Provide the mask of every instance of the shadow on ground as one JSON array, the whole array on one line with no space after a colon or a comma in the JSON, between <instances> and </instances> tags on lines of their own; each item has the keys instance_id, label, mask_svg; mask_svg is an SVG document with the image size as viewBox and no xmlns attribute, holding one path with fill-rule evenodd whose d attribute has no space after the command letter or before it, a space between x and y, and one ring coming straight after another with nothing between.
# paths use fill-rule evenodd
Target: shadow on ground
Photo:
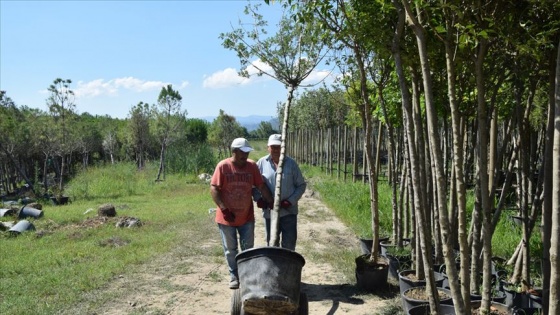
<instances>
[{"instance_id":1,"label":"shadow on ground","mask_svg":"<svg viewBox=\"0 0 560 315\"><path fill-rule=\"evenodd\" d=\"M360 296L371 294L376 296L383 300L393 299L399 295L399 286L391 283L389 283L384 287L374 292L367 292L359 288L354 284L314 284L302 282L301 287L301 291L306 293L309 302L314 301L333 302L327 315L335 314L341 304L348 304L359 305L364 304L364 300Z\"/></svg>"}]
</instances>

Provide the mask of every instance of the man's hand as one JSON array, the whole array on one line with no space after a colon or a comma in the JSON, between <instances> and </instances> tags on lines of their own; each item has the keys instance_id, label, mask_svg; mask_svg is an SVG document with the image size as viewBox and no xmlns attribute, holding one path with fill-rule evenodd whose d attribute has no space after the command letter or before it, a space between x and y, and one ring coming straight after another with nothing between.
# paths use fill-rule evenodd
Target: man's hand
<instances>
[{"instance_id":1,"label":"man's hand","mask_svg":"<svg viewBox=\"0 0 560 315\"><path fill-rule=\"evenodd\" d=\"M262 208L260 209L269 208L269 205L263 198L259 198L257 201L257 207Z\"/></svg>"},{"instance_id":2,"label":"man's hand","mask_svg":"<svg viewBox=\"0 0 560 315\"><path fill-rule=\"evenodd\" d=\"M291 202L290 202L287 200L282 200L280 204L280 207L283 208L288 208L292 206Z\"/></svg>"},{"instance_id":3,"label":"man's hand","mask_svg":"<svg viewBox=\"0 0 560 315\"><path fill-rule=\"evenodd\" d=\"M235 221L235 215L229 209L225 208L226 209L221 209L223 215L225 220L228 222L232 222Z\"/></svg>"}]
</instances>

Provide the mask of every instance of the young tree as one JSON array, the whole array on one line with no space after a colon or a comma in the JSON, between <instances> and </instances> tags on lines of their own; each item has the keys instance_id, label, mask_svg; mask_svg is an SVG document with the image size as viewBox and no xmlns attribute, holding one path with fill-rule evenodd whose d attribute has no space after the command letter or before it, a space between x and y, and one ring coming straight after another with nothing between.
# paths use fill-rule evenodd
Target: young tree
<instances>
[{"instance_id":1,"label":"young tree","mask_svg":"<svg viewBox=\"0 0 560 315\"><path fill-rule=\"evenodd\" d=\"M549 307L548 314L560 314L560 305L557 304L560 299L560 281L557 275L560 274L560 157L560 69L560 39L557 48L556 73L555 96L554 126L553 149L553 167L552 171L553 175L552 192L552 211L550 259L551 275L555 275L550 280L550 294L548 302Z\"/></svg>"},{"instance_id":2,"label":"young tree","mask_svg":"<svg viewBox=\"0 0 560 315\"><path fill-rule=\"evenodd\" d=\"M129 113L129 117L128 124L130 141L135 157L138 170L144 169L145 163L146 150L148 149L150 138L150 126L149 122L150 116L150 105L146 103L140 102L137 105L132 107Z\"/></svg>"},{"instance_id":3,"label":"young tree","mask_svg":"<svg viewBox=\"0 0 560 315\"><path fill-rule=\"evenodd\" d=\"M271 245L278 246L279 241L277 236L278 224L278 212L280 208L280 195L283 164L285 153L285 141L288 127L289 111L295 91L325 57L324 46L320 40L323 33L316 25L310 22L304 23L299 23L296 18L297 11L292 11L295 7L284 5L285 11L279 24L277 33L272 36L268 37L268 24L258 12L260 5L249 5L245 9L245 13L253 18L255 27L251 30L246 30L241 22L238 28L228 33L223 33L219 36L223 41L223 46L236 52L241 62L240 75L249 76L248 69L250 65L258 70L258 75L267 75L277 80L285 85L288 91L287 100L285 104L282 128L282 142L274 196L275 200L271 217ZM273 70L268 70L255 63L251 63L251 58L257 58Z\"/></svg>"},{"instance_id":4,"label":"young tree","mask_svg":"<svg viewBox=\"0 0 560 315\"><path fill-rule=\"evenodd\" d=\"M115 163L114 157L117 149L118 143L116 135L116 131L110 130L105 134L105 136L102 143L103 150L108 153L111 161L111 165Z\"/></svg>"},{"instance_id":5,"label":"young tree","mask_svg":"<svg viewBox=\"0 0 560 315\"><path fill-rule=\"evenodd\" d=\"M99 131L99 125L98 120L89 114L85 113L79 116L77 122L73 127L77 131L76 144L77 148L82 155L82 165L85 170L90 163L90 158L93 153L100 152L102 151L102 137Z\"/></svg>"},{"instance_id":6,"label":"young tree","mask_svg":"<svg viewBox=\"0 0 560 315\"><path fill-rule=\"evenodd\" d=\"M317 89L307 90L302 93L292 105L289 124L292 129L321 129L339 126L341 122L345 122L350 108L350 106L345 98L345 94L343 90L337 87L328 90L325 86ZM283 121L283 105L278 110L279 119Z\"/></svg>"},{"instance_id":7,"label":"young tree","mask_svg":"<svg viewBox=\"0 0 560 315\"><path fill-rule=\"evenodd\" d=\"M230 152L230 145L233 140L238 137L244 137L245 133L244 129L237 121L234 116L228 115L224 111L220 109L219 115L211 124L208 133L208 138L210 143L214 146L218 147L218 156L221 158L225 158Z\"/></svg>"},{"instance_id":8,"label":"young tree","mask_svg":"<svg viewBox=\"0 0 560 315\"><path fill-rule=\"evenodd\" d=\"M47 101L47 105L54 124L57 128L55 145L57 145L56 152L60 159L60 166L58 174L58 196L54 197L62 197L64 181L64 177L67 165L67 160L71 158L70 153L74 150L75 142L69 126L75 117L75 99L74 92L70 89L71 79L66 79L56 78L48 88L49 94Z\"/></svg>"},{"instance_id":9,"label":"young tree","mask_svg":"<svg viewBox=\"0 0 560 315\"><path fill-rule=\"evenodd\" d=\"M29 137L29 124L26 124L23 113L16 106L10 97L7 97L5 91L0 91L0 118L0 185L8 192L12 186L14 189L16 185L16 178L8 174L13 173L17 173L33 191L34 189L33 184L27 175L26 169L22 165L21 161L27 160L26 157L30 151L28 147ZM3 174L2 170L13 170L13 172L7 171Z\"/></svg>"},{"instance_id":10,"label":"young tree","mask_svg":"<svg viewBox=\"0 0 560 315\"><path fill-rule=\"evenodd\" d=\"M165 154L168 147L176 138L178 129L186 118L187 112L181 109L182 103L182 98L179 92L173 89L171 85L167 85L167 87L163 87L158 97L158 107L154 109L156 120L156 133L161 145L160 156L160 163L156 180L157 181L165 180Z\"/></svg>"},{"instance_id":11,"label":"young tree","mask_svg":"<svg viewBox=\"0 0 560 315\"><path fill-rule=\"evenodd\" d=\"M201 144L207 141L209 124L207 121L200 119L194 119L188 119L186 123L186 138L189 143L197 144Z\"/></svg>"},{"instance_id":12,"label":"young tree","mask_svg":"<svg viewBox=\"0 0 560 315\"><path fill-rule=\"evenodd\" d=\"M251 133L254 138L262 139L266 138L272 134L275 134L279 132L273 128L271 122L263 121L261 121L257 129L252 132Z\"/></svg>"}]
</instances>

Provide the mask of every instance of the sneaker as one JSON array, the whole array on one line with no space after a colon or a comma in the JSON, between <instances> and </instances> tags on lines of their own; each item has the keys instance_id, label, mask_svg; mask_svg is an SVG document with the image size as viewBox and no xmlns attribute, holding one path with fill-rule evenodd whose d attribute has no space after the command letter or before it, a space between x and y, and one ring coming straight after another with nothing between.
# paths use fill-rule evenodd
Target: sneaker
<instances>
[{"instance_id":1,"label":"sneaker","mask_svg":"<svg viewBox=\"0 0 560 315\"><path fill-rule=\"evenodd\" d=\"M239 281L237 277L232 277L229 283L229 288L232 289L238 289L239 287Z\"/></svg>"}]
</instances>

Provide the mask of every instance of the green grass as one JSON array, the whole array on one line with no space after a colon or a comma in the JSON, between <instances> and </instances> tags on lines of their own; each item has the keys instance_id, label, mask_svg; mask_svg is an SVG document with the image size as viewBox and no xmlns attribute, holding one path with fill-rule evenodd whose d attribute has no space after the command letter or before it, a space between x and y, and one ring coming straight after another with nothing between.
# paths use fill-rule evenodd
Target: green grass
<instances>
[{"instance_id":1,"label":"green grass","mask_svg":"<svg viewBox=\"0 0 560 315\"><path fill-rule=\"evenodd\" d=\"M84 297L102 289L115 278L130 272L168 252L180 250L180 255L198 255L203 249L198 245L215 236L216 230L209 227L208 209L214 207L207 184L199 182L195 175L168 175L163 182L155 183L156 167L150 166L139 173L132 164L121 164L112 166L91 168L70 182L66 191L73 201L67 206L53 206L44 202L44 218L32 221L39 233L23 233L16 237L5 232L0 235L0 255L2 263L0 270L0 314L53 314L84 301ZM325 174L320 168L301 165L310 187L318 192L320 197L358 237L367 237L371 235L368 185L361 183L341 182ZM343 271L348 279L353 279L356 249L345 246L334 246L330 251L308 249L310 259L318 258ZM504 213L493 239L494 254L508 259L520 239L521 231L511 220L508 213ZM379 192L381 234L391 232L391 214L390 191L387 185L380 183ZM93 228L98 206L111 202L116 208L118 217ZM115 228L116 219L124 216L138 217L144 224L138 228ZM255 150L250 157L255 160L267 154L265 141L252 141ZM531 242L534 257L539 257L540 238L535 232ZM222 261L223 255L221 247L210 248L215 259ZM101 295L90 302L100 305L113 297ZM179 268L186 274L190 267L186 264ZM4 221L15 218L0 218Z\"/></svg>"},{"instance_id":2,"label":"green grass","mask_svg":"<svg viewBox=\"0 0 560 315\"><path fill-rule=\"evenodd\" d=\"M72 197L74 200L79 199L91 200L108 198L113 199L130 196L140 196L144 194L157 186L154 180L156 177L156 173L148 168L147 170L138 172L134 164L128 163L126 164L118 164L101 167L91 167L84 171L75 178L71 182L65 193Z\"/></svg>"},{"instance_id":3,"label":"green grass","mask_svg":"<svg viewBox=\"0 0 560 315\"><path fill-rule=\"evenodd\" d=\"M371 238L371 217L368 185L361 182L353 183L349 180L345 183L336 179L336 175L332 176L328 175L318 167L312 167L304 165L302 169L306 178L319 193L321 198L352 231L360 238ZM493 255L509 259L514 252L521 239L522 232L521 227L515 224L511 218L512 212L503 212L493 236ZM386 181L379 181L379 193L380 235L389 235L392 230L391 190ZM530 240L531 256L534 262L533 269L537 278L540 276L540 257L542 257L542 243L538 226L541 223L537 223ZM469 193L467 199L468 219L474 204L473 194Z\"/></svg>"},{"instance_id":4,"label":"green grass","mask_svg":"<svg viewBox=\"0 0 560 315\"><path fill-rule=\"evenodd\" d=\"M249 158L254 160L255 161L256 161L260 158L268 154L267 147L267 140L250 140L250 144L253 148L255 150L251 152Z\"/></svg>"},{"instance_id":5,"label":"green grass","mask_svg":"<svg viewBox=\"0 0 560 315\"><path fill-rule=\"evenodd\" d=\"M146 262L178 245L185 239L196 244L205 240L216 231L189 230L188 226L207 226L208 208L213 207L207 184L198 183L187 177L168 176L165 182L154 183L155 172L152 168L142 172L130 172L130 165L105 168L95 168L81 175L70 183L68 191L71 197L78 196L71 204L63 206L52 206L44 204L44 217L32 222L43 237L37 237L38 233L23 233L17 237L11 236L7 232L2 234L0 252L2 263L0 270L0 314L51 314L79 301L84 293L102 287L111 279L126 272L135 266ZM99 205L105 203L112 203L116 207L118 217L95 228L91 227ZM139 218L144 224L138 228L115 228L116 220L124 215ZM95 210L84 214L89 209Z\"/></svg>"},{"instance_id":6,"label":"green grass","mask_svg":"<svg viewBox=\"0 0 560 315\"><path fill-rule=\"evenodd\" d=\"M302 166L302 170L308 180L313 186L320 193L322 201L332 208L340 219L360 238L371 238L372 233L371 224L371 215L369 186L361 182L352 183L350 180L345 183L323 173L316 167ZM380 235L389 235L392 228L392 210L390 194L390 187L381 181L379 184L379 204L380 226Z\"/></svg>"}]
</instances>

